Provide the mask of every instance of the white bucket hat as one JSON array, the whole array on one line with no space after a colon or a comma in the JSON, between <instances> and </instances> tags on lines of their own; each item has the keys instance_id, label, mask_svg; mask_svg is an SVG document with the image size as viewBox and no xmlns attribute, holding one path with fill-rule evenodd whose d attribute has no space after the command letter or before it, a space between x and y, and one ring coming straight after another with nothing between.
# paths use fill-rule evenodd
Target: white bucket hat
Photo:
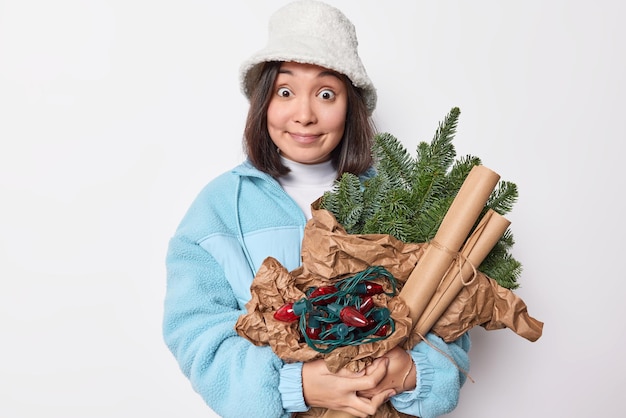
<instances>
[{"instance_id":1,"label":"white bucket hat","mask_svg":"<svg viewBox=\"0 0 626 418\"><path fill-rule=\"evenodd\" d=\"M377 96L375 88L367 74L358 53L358 43L354 26L341 11L325 3L315 0L299 0L288 4L274 13L269 21L268 41L266 47L255 54L241 65L240 70L241 91L249 98L262 67L262 63L272 61L290 61L318 65L338 72L347 76L355 86L363 90L368 112L372 113L376 106Z\"/></svg>"}]
</instances>

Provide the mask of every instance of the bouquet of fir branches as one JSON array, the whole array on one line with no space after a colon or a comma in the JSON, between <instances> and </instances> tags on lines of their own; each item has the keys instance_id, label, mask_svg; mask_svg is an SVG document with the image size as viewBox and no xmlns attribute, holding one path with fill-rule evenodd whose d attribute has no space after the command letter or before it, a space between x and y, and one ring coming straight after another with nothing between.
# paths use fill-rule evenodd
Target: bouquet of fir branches
<instances>
[{"instance_id":1,"label":"bouquet of fir branches","mask_svg":"<svg viewBox=\"0 0 626 418\"><path fill-rule=\"evenodd\" d=\"M251 285L252 300L247 304L248 313L239 318L236 327L238 333L258 345L269 345L284 361L307 361L323 357L332 372L344 367L360 370L398 344L408 349L425 340L424 335L431 331L450 343L478 324L488 330L508 328L531 342L541 337L543 324L529 315L525 303L512 292L517 288L523 265L510 254L515 241L504 214L511 210L518 197L517 187L483 165L476 155L457 158L453 142L460 111L454 107L439 125L431 142L418 143L416 156L412 157L397 138L388 133L377 134L372 151L375 158L374 172L364 178L345 173L330 190L312 204L312 218L306 225L302 248L302 267L288 272L273 258L266 259ZM339 312L349 310L356 315L363 310L362 324L350 322L338 333ZM401 416L387 402L375 417L388 418ZM339 417L337 411L318 411L314 408L304 416ZM381 290L374 295L357 293L356 289L375 285ZM357 281L365 272L368 279L364 284ZM285 321L286 311L294 317ZM371 271L385 273L370 276Z\"/></svg>"}]
</instances>

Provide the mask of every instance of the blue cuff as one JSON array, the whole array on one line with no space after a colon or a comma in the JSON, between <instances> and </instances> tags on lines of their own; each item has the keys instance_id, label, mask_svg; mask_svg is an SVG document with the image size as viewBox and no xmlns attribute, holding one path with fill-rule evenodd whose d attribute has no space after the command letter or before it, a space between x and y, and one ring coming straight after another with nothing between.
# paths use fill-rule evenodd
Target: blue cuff
<instances>
[{"instance_id":1,"label":"blue cuff","mask_svg":"<svg viewBox=\"0 0 626 418\"><path fill-rule=\"evenodd\" d=\"M279 391L281 395L283 408L288 412L305 412L309 409L304 400L302 388L302 367L303 363L299 362L298 363L284 364L280 371Z\"/></svg>"},{"instance_id":2,"label":"blue cuff","mask_svg":"<svg viewBox=\"0 0 626 418\"><path fill-rule=\"evenodd\" d=\"M391 398L391 403L398 411L410 415L419 416L423 418L435 418L450 412L456 407L458 403L461 385L463 381L464 370L469 369L469 358L466 350L470 347L469 337L464 337L452 343L446 343L439 337L433 334L427 334L428 343L423 342L416 345L410 352L417 369L417 387L412 391L402 393Z\"/></svg>"},{"instance_id":3,"label":"blue cuff","mask_svg":"<svg viewBox=\"0 0 626 418\"><path fill-rule=\"evenodd\" d=\"M419 410L422 403L414 401L425 398L430 394L434 378L434 369L429 362L426 356L422 353L413 351L409 351L410 354L416 367L417 379L417 383L415 389L403 392L391 398L392 405L398 410L402 412L411 407L419 409L416 411L410 411L414 413L417 412L417 416L421 416L423 414Z\"/></svg>"}]
</instances>

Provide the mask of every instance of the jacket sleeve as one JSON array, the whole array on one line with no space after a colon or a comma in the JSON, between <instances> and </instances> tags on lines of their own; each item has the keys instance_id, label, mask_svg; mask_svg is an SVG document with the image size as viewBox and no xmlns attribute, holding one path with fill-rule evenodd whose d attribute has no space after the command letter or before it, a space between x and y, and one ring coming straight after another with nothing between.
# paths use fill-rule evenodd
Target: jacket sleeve
<instances>
[{"instance_id":1,"label":"jacket sleeve","mask_svg":"<svg viewBox=\"0 0 626 418\"><path fill-rule=\"evenodd\" d=\"M244 313L239 308L234 294L220 266L211 255L193 240L177 233L170 241L166 260L167 274L167 287L164 305L163 334L165 342L177 360L182 371L190 381L194 389L214 411L224 418L237 418L245 416L270 417L289 417L288 413L283 409L279 389L280 372L283 363L268 346L258 347L237 334L234 327L239 316Z\"/></svg>"},{"instance_id":2,"label":"jacket sleeve","mask_svg":"<svg viewBox=\"0 0 626 418\"><path fill-rule=\"evenodd\" d=\"M469 336L467 332L454 342L446 343L439 337L429 332L426 336L426 341L419 342L410 352L417 369L417 387L412 391L404 392L393 397L391 401L394 408L403 413L424 418L434 418L452 411L457 405L461 388L465 382L469 368L469 358L468 353L471 345Z\"/></svg>"}]
</instances>

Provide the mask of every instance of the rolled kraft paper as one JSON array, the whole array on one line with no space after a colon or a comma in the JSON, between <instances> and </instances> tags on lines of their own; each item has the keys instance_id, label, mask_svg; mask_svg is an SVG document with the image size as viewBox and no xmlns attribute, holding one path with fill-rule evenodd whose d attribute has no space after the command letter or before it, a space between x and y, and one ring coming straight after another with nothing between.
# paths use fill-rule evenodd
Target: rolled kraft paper
<instances>
[{"instance_id":1,"label":"rolled kraft paper","mask_svg":"<svg viewBox=\"0 0 626 418\"><path fill-rule=\"evenodd\" d=\"M458 261L453 264L433 296L414 327L419 335L426 335L458 295L464 285L472 280L476 269L483 261L510 225L510 221L494 211L490 209L485 215L461 249Z\"/></svg>"},{"instance_id":2,"label":"rolled kraft paper","mask_svg":"<svg viewBox=\"0 0 626 418\"><path fill-rule=\"evenodd\" d=\"M399 295L409 307L412 323L416 324L417 319L421 316L440 283L453 261L455 256L474 225L500 178L498 174L484 166L478 165L473 167L463 183L445 216L434 238L428 246L404 285Z\"/></svg>"}]
</instances>

